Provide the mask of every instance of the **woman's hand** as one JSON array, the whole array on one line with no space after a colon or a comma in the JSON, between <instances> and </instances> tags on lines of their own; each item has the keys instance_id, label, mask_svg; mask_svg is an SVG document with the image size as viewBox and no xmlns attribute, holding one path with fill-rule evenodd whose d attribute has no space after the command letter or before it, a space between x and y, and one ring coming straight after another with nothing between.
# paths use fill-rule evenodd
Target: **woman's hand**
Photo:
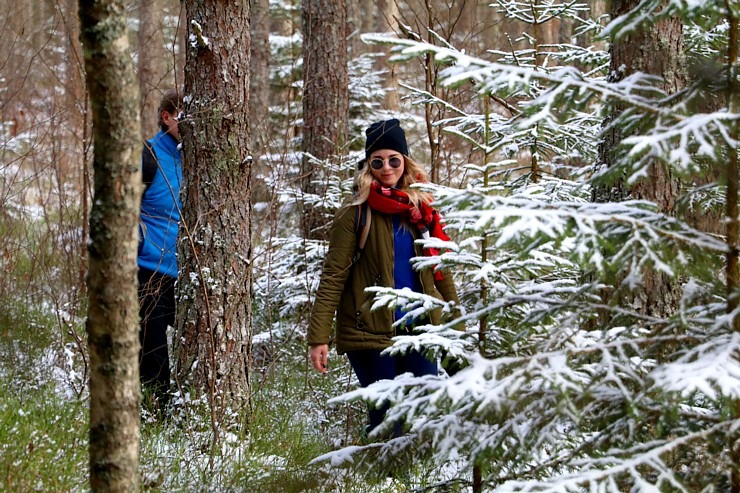
<instances>
[{"instance_id":1,"label":"woman's hand","mask_svg":"<svg viewBox=\"0 0 740 493\"><path fill-rule=\"evenodd\" d=\"M311 362L315 369L322 373L326 373L328 364L328 353L329 349L328 344L318 344L310 347L310 358Z\"/></svg>"}]
</instances>

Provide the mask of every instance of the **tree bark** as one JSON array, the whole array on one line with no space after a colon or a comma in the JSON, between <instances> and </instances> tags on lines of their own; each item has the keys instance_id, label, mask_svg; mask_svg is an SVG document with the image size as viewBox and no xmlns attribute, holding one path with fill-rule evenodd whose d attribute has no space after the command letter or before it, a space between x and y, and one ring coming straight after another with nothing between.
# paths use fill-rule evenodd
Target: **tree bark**
<instances>
[{"instance_id":1,"label":"tree bark","mask_svg":"<svg viewBox=\"0 0 740 493\"><path fill-rule=\"evenodd\" d=\"M346 7L347 29L346 28L347 42L347 46L348 60L351 60L361 55L364 49L360 36L362 32L361 0L345 0Z\"/></svg>"},{"instance_id":2,"label":"tree bark","mask_svg":"<svg viewBox=\"0 0 740 493\"><path fill-rule=\"evenodd\" d=\"M303 0L303 28L304 32L303 57L303 117L304 121L302 174L303 178L302 187L303 193L321 195L327 190L324 184L327 177L308 154L319 160L326 160L342 154L346 143L349 105L346 29L346 0ZM305 204L302 216L304 238L324 238L328 236L327 220L310 204Z\"/></svg>"},{"instance_id":3,"label":"tree bark","mask_svg":"<svg viewBox=\"0 0 740 493\"><path fill-rule=\"evenodd\" d=\"M182 87L184 83L184 69L186 61L187 45L187 17L184 2L178 1L174 1L177 6L177 10L173 9L170 12L178 17L175 39L170 49L170 55L174 62L174 83L175 87Z\"/></svg>"},{"instance_id":4,"label":"tree bark","mask_svg":"<svg viewBox=\"0 0 740 493\"><path fill-rule=\"evenodd\" d=\"M163 91L161 85L166 77L167 69L164 35L160 22L164 13L161 0L139 0L139 31L138 35L139 47L138 53L139 61L139 84L141 96L141 106L142 138L149 138L158 131L158 118L157 109Z\"/></svg>"},{"instance_id":5,"label":"tree bark","mask_svg":"<svg viewBox=\"0 0 740 493\"><path fill-rule=\"evenodd\" d=\"M137 221L141 194L139 96L128 38L125 4L122 0L80 0L79 7L87 84L92 104L94 151L94 200L90 217L89 268L88 280L89 298L88 317L86 325L91 368L90 383L90 486L94 492L134 492L139 490L138 464L139 456L140 391L138 375L138 304L136 284Z\"/></svg>"},{"instance_id":6,"label":"tree bark","mask_svg":"<svg viewBox=\"0 0 740 493\"><path fill-rule=\"evenodd\" d=\"M374 21L372 31L384 33L399 32L399 19L402 18L397 0L373 0L367 3L368 13L366 14L368 19ZM388 61L390 54L390 48L373 47L372 51L383 51L386 55L378 58L374 65L376 70L386 70L385 85L388 90L385 95L384 101L383 105L385 109L392 111L399 111L401 106L400 101L398 68L389 66Z\"/></svg>"},{"instance_id":7,"label":"tree bark","mask_svg":"<svg viewBox=\"0 0 740 493\"><path fill-rule=\"evenodd\" d=\"M739 202L740 180L740 161L737 148L730 149L726 172L727 180L726 233L728 248L726 259L726 271L728 298L728 313L733 313L740 304L740 271L739 267L740 261L740 222L738 215L740 208ZM728 32L727 69L728 88L727 86L728 112L735 113L740 109L740 84L737 79L740 74L740 7L726 0L729 28ZM728 437L727 441L731 456L731 492L740 493L740 430L736 429ZM732 403L732 417L736 420L740 419L740 398L735 397ZM737 142L740 135L740 129L737 122L732 122L732 139ZM740 318L736 314L733 323L733 331L740 334Z\"/></svg>"},{"instance_id":8,"label":"tree bark","mask_svg":"<svg viewBox=\"0 0 740 493\"><path fill-rule=\"evenodd\" d=\"M189 41L186 59L184 117L180 124L183 141L183 209L179 248L180 274L178 286L178 315L175 347L177 384L191 386L197 395L208 395L215 418L220 419L219 411L227 409L242 410L250 406L251 302L251 233L250 178L252 167L249 149L250 131L248 120L250 34L249 29L249 2L222 2L215 0L185 0Z\"/></svg>"},{"instance_id":9,"label":"tree bark","mask_svg":"<svg viewBox=\"0 0 740 493\"><path fill-rule=\"evenodd\" d=\"M88 143L90 128L88 109L88 96L85 88L83 55L80 42L80 22L77 10L78 0L65 0L64 5L63 18L67 35L67 41L65 49L65 78L64 91L66 95L67 117L67 125L71 130L70 160L73 164L74 172L67 178L76 180L76 187L80 193L79 201L81 212L80 248L74 249L77 253L78 286L80 299L86 296L87 255L83 242L87 242L89 221L88 212L89 204L88 185L90 161L88 151Z\"/></svg>"},{"instance_id":10,"label":"tree bark","mask_svg":"<svg viewBox=\"0 0 740 493\"><path fill-rule=\"evenodd\" d=\"M266 146L270 128L269 107L270 84L269 77L270 48L269 39L269 0L253 0L250 15L251 48L250 71L250 115L252 143L251 148L258 156Z\"/></svg>"},{"instance_id":11,"label":"tree bark","mask_svg":"<svg viewBox=\"0 0 740 493\"><path fill-rule=\"evenodd\" d=\"M642 72L663 77L665 90L673 94L686 86L686 74L682 27L679 19L669 18L658 21L648 29L639 29L622 39L611 43L610 73L619 78L638 72ZM628 198L653 201L663 213L675 215L676 202L680 189L680 180L664 165L656 161L650 168L647 177L639 181L628 190L624 182L619 182L609 189L598 189L594 195L595 201L618 201ZM644 273L642 288L632 295L631 305L639 312L660 317L673 313L681 296L680 286L678 282L657 271L649 270ZM615 164L617 144L625 137L617 127L605 134L604 143L600 151L602 162L609 166ZM638 0L614 0L612 4L612 18L622 15L637 6Z\"/></svg>"}]
</instances>

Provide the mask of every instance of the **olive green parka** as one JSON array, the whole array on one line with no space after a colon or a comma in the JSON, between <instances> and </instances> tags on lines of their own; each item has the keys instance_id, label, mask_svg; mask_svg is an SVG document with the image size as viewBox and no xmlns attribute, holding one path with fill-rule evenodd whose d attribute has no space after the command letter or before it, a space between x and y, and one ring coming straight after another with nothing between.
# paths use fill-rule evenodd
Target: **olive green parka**
<instances>
[{"instance_id":1,"label":"olive green parka","mask_svg":"<svg viewBox=\"0 0 740 493\"><path fill-rule=\"evenodd\" d=\"M374 293L366 293L365 288L375 286L394 287L394 237L392 216L373 211L367 240L362 254L356 262L352 264L357 244L355 223L358 206L343 206L337 211L331 230L329 247L309 323L308 345L332 344L332 322L336 313L336 335L334 340L339 355L349 351L367 349L385 349L391 345L396 332L392 327L394 312L386 307L371 312ZM435 280L432 269L423 269L419 274L423 293L442 300L459 302L451 274L445 273L442 280ZM430 313L431 322L437 324L442 322L441 308ZM416 256L424 256L419 245L415 245ZM416 238L420 236L415 228L411 228Z\"/></svg>"}]
</instances>

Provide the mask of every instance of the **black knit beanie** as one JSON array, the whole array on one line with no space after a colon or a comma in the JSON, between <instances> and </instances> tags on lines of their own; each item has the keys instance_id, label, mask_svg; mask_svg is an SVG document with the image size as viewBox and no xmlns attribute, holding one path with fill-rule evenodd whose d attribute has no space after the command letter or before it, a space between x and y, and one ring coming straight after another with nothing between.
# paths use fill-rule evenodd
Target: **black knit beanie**
<instances>
[{"instance_id":1,"label":"black knit beanie","mask_svg":"<svg viewBox=\"0 0 740 493\"><path fill-rule=\"evenodd\" d=\"M408 147L404 131L401 127L398 119L392 119L384 121L380 121L372 124L366 131L365 159L359 162L359 169L361 169L374 151L384 149L388 149L396 151L406 156L409 155Z\"/></svg>"}]
</instances>

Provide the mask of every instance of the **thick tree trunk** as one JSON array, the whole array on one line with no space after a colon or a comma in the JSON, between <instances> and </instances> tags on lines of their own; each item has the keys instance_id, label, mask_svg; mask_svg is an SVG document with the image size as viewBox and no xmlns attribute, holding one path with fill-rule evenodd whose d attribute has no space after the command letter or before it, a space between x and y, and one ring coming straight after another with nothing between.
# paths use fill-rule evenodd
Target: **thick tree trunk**
<instances>
[{"instance_id":1,"label":"thick tree trunk","mask_svg":"<svg viewBox=\"0 0 740 493\"><path fill-rule=\"evenodd\" d=\"M164 13L161 0L139 0L139 31L138 35L139 47L138 53L139 61L139 84L141 96L141 106L142 138L149 138L158 131L158 118L157 109L163 91L170 87L162 87L167 71L167 64L161 20Z\"/></svg>"},{"instance_id":2,"label":"thick tree trunk","mask_svg":"<svg viewBox=\"0 0 740 493\"><path fill-rule=\"evenodd\" d=\"M184 118L180 125L183 141L183 210L179 249L180 273L178 288L178 335L175 339L176 373L180 385L192 386L196 393L209 395L215 416L222 409L247 409L250 403L251 279L251 237L250 177L252 166L249 149L250 133L248 118L250 37L249 32L249 3L211 0L187 0L189 45L185 73L185 91Z\"/></svg>"},{"instance_id":3,"label":"thick tree trunk","mask_svg":"<svg viewBox=\"0 0 740 493\"><path fill-rule=\"evenodd\" d=\"M319 160L326 160L342 154L346 145L349 104L346 32L346 6L344 0L303 0L303 61L303 116L304 122L303 151ZM324 182L328 177L312 160L303 156L303 181L302 188L304 193L322 195L326 189ZM310 204L305 204L302 217L304 236L312 238L326 238L328 234L327 220Z\"/></svg>"},{"instance_id":4,"label":"thick tree trunk","mask_svg":"<svg viewBox=\"0 0 740 493\"><path fill-rule=\"evenodd\" d=\"M89 299L87 328L91 370L90 385L90 488L96 492L134 492L139 490L138 477L140 405L140 391L138 373L138 304L136 284L137 221L141 194L139 96L128 39L125 3L121 0L80 0L79 7L87 82L93 110L94 168L95 179L93 207L90 218L89 269L88 279Z\"/></svg>"},{"instance_id":5,"label":"thick tree trunk","mask_svg":"<svg viewBox=\"0 0 740 493\"><path fill-rule=\"evenodd\" d=\"M677 19L663 19L648 29L639 29L623 39L611 43L610 73L619 78L638 72L657 75L664 79L664 89L671 94L684 88L686 84L685 59L683 53L683 38L681 22ZM621 182L608 189L597 190L593 197L597 201L618 201L628 197L652 201L666 214L675 214L676 201L680 190L680 182L664 164L657 162L650 168L648 176L638 182L629 189ZM651 269L644 273L642 288L632 295L631 304L638 312L663 317L674 312L681 295L679 282ZM617 127L606 134L601 151L601 161L610 167L616 160L617 145L624 137ZM612 5L612 18L622 15L637 6L638 0L613 0Z\"/></svg>"}]
</instances>

